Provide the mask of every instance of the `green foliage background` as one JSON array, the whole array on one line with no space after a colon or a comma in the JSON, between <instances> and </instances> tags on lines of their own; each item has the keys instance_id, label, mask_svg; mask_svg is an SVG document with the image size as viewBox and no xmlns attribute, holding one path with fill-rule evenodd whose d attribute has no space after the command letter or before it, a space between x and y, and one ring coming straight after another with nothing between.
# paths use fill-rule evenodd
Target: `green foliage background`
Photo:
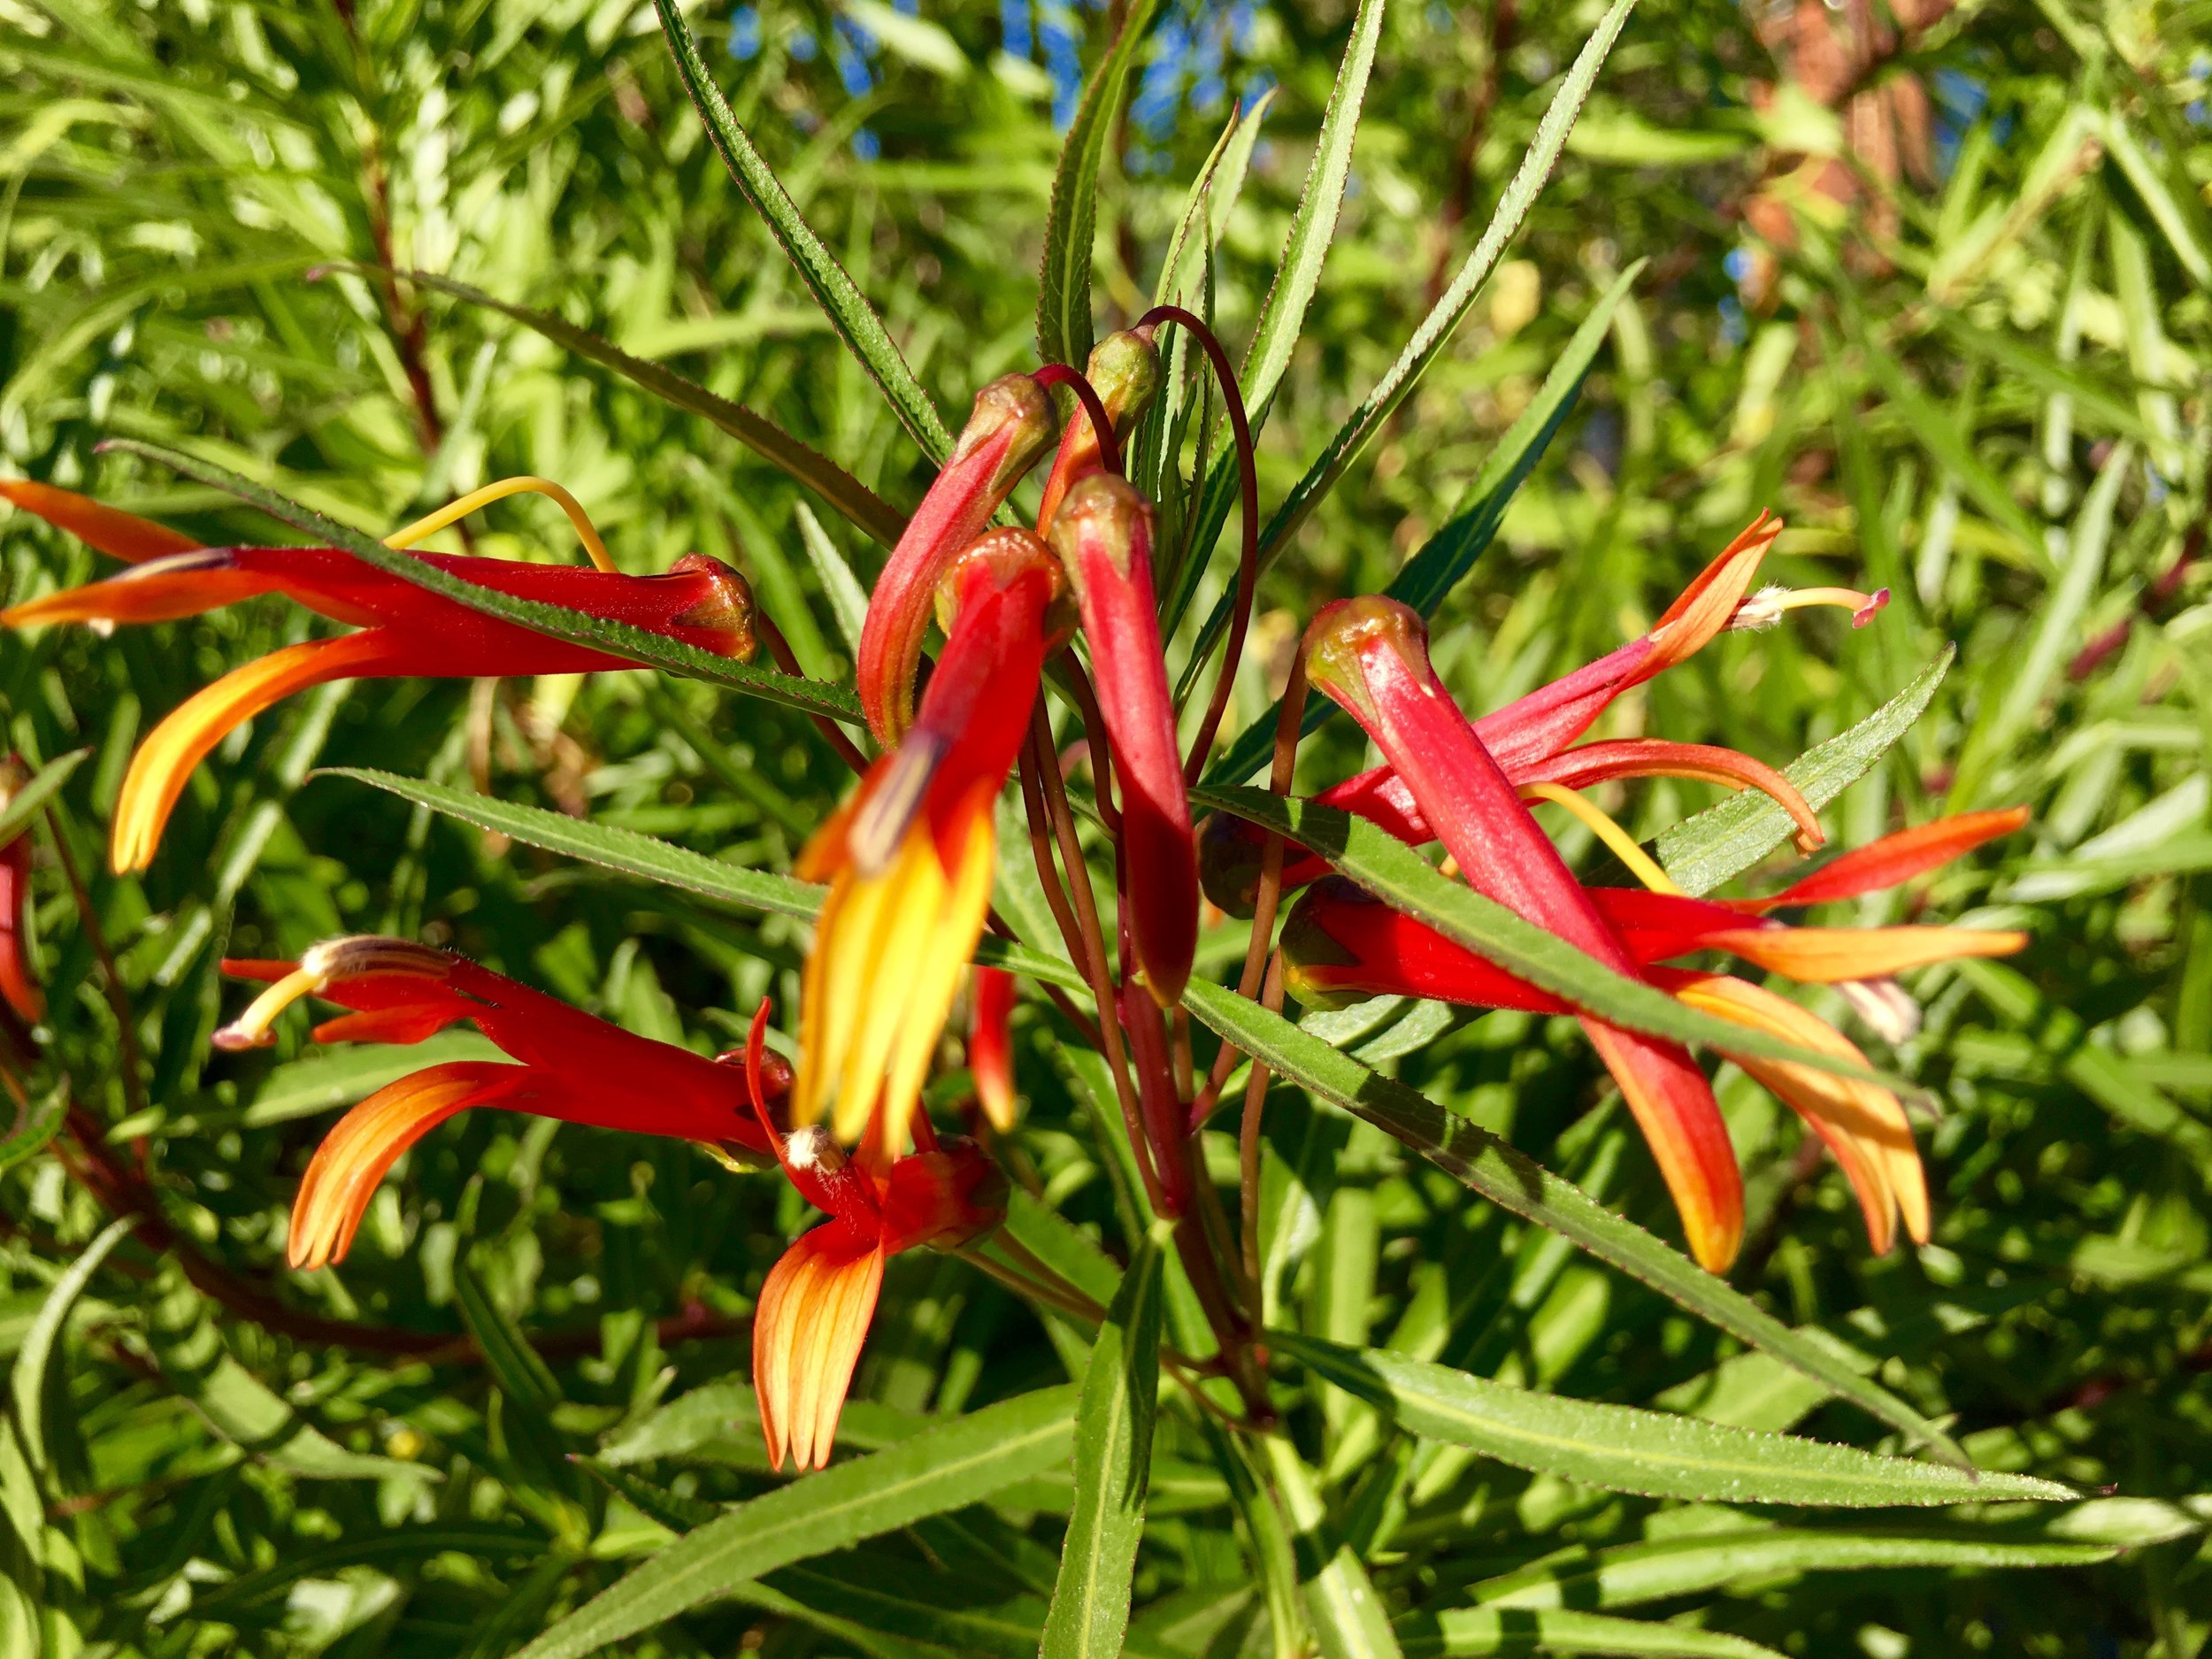
<instances>
[{"instance_id":1,"label":"green foliage background","mask_svg":"<svg viewBox=\"0 0 2212 1659\"><path fill-rule=\"evenodd\" d=\"M2117 1494L2077 1505L1829 1515L1648 1501L1436 1452L1318 1382L1286 1395L1295 1449L1256 1463L1199 1415L1163 1408L1129 1652L1285 1653L1302 1638L1281 1613L1339 1544L1363 1557L1408 1652L2196 1655L2212 1629L2212 610L2204 605L2208 375L2212 374L2212 133L2203 4L1970 4L1885 58L1943 90L1953 146L1944 178L1782 258L1765 306L1746 311L1743 204L1778 156L1844 147L1839 123L1774 103L1755 19L1721 0L1651 0L1632 19L1515 254L1425 380L1269 574L1232 725L1257 718L1302 621L1322 599L1379 588L1462 501L1547 369L1615 278L1649 260L1545 462L1448 603L1438 662L1470 708L1491 708L1635 632L1760 507L1787 518L1778 580L1888 584L1888 613L1852 634L1831 612L1733 636L1616 711L1605 733L1727 742L1779 764L1885 701L1954 641L1961 650L1926 718L1827 815L1847 845L1945 810L2026 802L2031 830L1951 871L1924 896L1930 917L2032 930L2027 954L1932 972L1925 1029L1886 1062L1947 1104L1924 1127L1936 1240L1869 1256L1842 1179L1761 1091L1723 1074L1750 1187L1752 1247L1735 1274L1770 1310L1844 1346L1985 1466ZM51 1004L40 1086L75 1111L50 1145L36 1096L0 1181L0 1347L19 1356L0 1463L0 1626L12 1653L502 1654L518 1647L714 1505L775 1486L751 1424L743 1316L803 1209L781 1181L731 1176L691 1148L482 1112L431 1136L379 1195L344 1268L289 1276L282 1217L333 1109L469 1040L422 1048L210 1058L222 956L294 955L318 938L392 931L449 945L644 1033L714 1049L764 992L787 1005L805 936L479 832L313 769L373 765L647 831L736 864L779 871L846 777L799 717L642 672L566 683L382 682L326 688L257 721L197 772L152 872L104 874L104 823L144 729L224 668L307 634L280 602L101 640L82 630L0 641L10 743L35 763L91 747L39 828L38 962ZM838 619L782 474L697 419L494 313L363 268L385 261L555 312L772 416L903 510L929 476L921 455L842 348L703 137L649 9L628 0L0 1L0 448L10 472L81 488L212 541L276 540L269 523L219 495L93 447L109 435L192 451L378 534L491 477L537 473L583 500L626 570L695 549L751 577L810 673L844 672ZM956 427L972 389L1033 359L1059 54L1096 62L1116 16L787 4L693 13L710 64L804 213L881 312ZM1635 1402L1875 1446L1878 1425L1620 1277L1487 1207L1379 1134L1280 1087L1270 1104L1270 1211L1289 1268L1280 1320L1342 1344L1420 1329L1449 1363L1584 1399ZM1400 4L1386 13L1343 218L1260 450L1263 502L1276 502L1395 354L1471 242L1599 9ZM1094 273L1101 327L1148 300L1186 189L1255 77L1277 88L1210 278L1224 334L1240 349L1273 274L1350 20L1340 5L1168 11L1102 185ZM625 1651L781 1655L1034 1652L1070 1500L1063 1475L727 1588ZM1662 1188L1570 1025L1425 1009L1330 1030L1667 1237ZM895 1261L841 1443L895 1445L921 1425L1064 1381L1081 1342L964 1264ZM1094 1120L1026 1009L1020 1140L1057 1209L1125 1260ZM96 561L24 514L0 525L11 601L89 579ZM570 532L542 502L510 502L478 521L475 550L565 558ZM1486 1635L1454 1610L1501 1603L1628 1610L1646 1647L1509 1617ZM1694 786L1638 785L1626 820L1646 838L1706 803ZM1317 741L1301 778L1326 782L1360 763L1343 733ZM825 512L833 553L866 580L881 552ZM114 972L81 918L62 850L87 882ZM55 1291L97 1235L107 1240L73 1307ZM1201 969L1225 976L1241 935L1224 933Z\"/></svg>"}]
</instances>

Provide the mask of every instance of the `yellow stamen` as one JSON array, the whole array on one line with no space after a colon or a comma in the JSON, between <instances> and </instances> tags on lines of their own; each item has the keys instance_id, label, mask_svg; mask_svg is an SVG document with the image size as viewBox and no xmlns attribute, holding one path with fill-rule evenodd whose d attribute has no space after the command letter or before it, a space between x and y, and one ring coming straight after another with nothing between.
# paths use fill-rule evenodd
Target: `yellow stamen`
<instances>
[{"instance_id":1,"label":"yellow stamen","mask_svg":"<svg viewBox=\"0 0 2212 1659\"><path fill-rule=\"evenodd\" d=\"M327 974L319 967L303 965L269 986L236 1019L216 1032L211 1040L215 1047L230 1052L267 1046L273 1041L273 1026L276 1018L295 1002L326 988Z\"/></svg>"},{"instance_id":2,"label":"yellow stamen","mask_svg":"<svg viewBox=\"0 0 2212 1659\"><path fill-rule=\"evenodd\" d=\"M560 506L575 529L594 566L603 572L613 572L617 567L586 512L570 492L556 482L534 476L522 475L498 480L470 493L385 538L386 546L397 549L408 549L483 506L518 493L534 493L549 497Z\"/></svg>"},{"instance_id":3,"label":"yellow stamen","mask_svg":"<svg viewBox=\"0 0 2212 1659\"><path fill-rule=\"evenodd\" d=\"M1562 806L1593 831L1602 843L1651 891L1669 895L1682 896L1682 890L1616 821L1584 797L1559 784L1538 782L1523 786L1519 792L1524 798L1543 799Z\"/></svg>"}]
</instances>

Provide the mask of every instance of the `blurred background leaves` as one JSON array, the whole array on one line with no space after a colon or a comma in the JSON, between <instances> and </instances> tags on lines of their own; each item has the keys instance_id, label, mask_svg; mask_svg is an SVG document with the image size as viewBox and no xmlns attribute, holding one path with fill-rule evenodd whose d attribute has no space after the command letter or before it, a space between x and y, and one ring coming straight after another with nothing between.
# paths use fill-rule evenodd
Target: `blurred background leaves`
<instances>
[{"instance_id":1,"label":"blurred background leaves","mask_svg":"<svg viewBox=\"0 0 2212 1659\"><path fill-rule=\"evenodd\" d=\"M1603 733L1728 742L1780 764L1886 703L1950 641L1960 649L1926 718L1828 814L1853 843L1940 810L2026 802L2032 830L1864 918L2027 927L2027 956L1927 972L1906 1069L1947 1102L1924 1131L1939 1212L1937 1242L1870 1260L1842 1180L1732 1072L1722 1091L1752 1185L1752 1240L1734 1278L1944 1421L1981 1463L2123 1495L2049 1513L1947 1513L1849 1525L1623 1497L1394 1432L1366 1403L1317 1384L1294 1410L1287 1469L1164 1412L1129 1652L1291 1652L1295 1577L1350 1548L1417 1652L1527 1651L1605 1639L1481 1609L1631 1609L1793 1653L2196 1655L2212 1629L2212 613L2204 563L2212 181L2208 11L2191 3L1650 0L1631 19L1567 155L1466 325L1269 574L1230 727L1260 715L1322 599L1377 588L1467 503L1492 448L1617 276L1649 260L1498 541L1443 605L1436 658L1473 708L1494 707L1648 622L1732 532L1770 504L1787 519L1776 580L1888 584L1887 614L1854 634L1824 617L1719 645L1624 703ZM143 878L104 874L104 819L139 734L223 667L304 634L273 601L156 630L12 635L0 644L9 742L35 766L90 747L35 825L35 957L50 1007L6 1148L4 1345L17 1356L0 1445L0 1629L14 1652L508 1653L710 1507L772 1485L740 1386L751 1298L799 1207L779 1183L733 1178L689 1148L475 1113L425 1141L374 1204L343 1272L281 1270L282 1217L316 1119L441 1049L209 1058L221 956L290 955L334 933L390 930L447 944L634 1029L712 1051L736 1041L738 1010L792 995L803 933L791 919L701 905L436 817L318 768L355 764L497 793L778 871L843 785L803 718L644 674L326 687L255 722L192 780L161 858ZM10 472L89 490L212 541L275 539L274 526L213 493L93 446L110 435L189 450L378 534L487 479L552 477L581 498L626 570L699 549L740 565L810 672L835 676L848 654L841 559L866 582L881 557L818 499L697 417L482 305L379 273L417 266L545 311L770 416L903 511L928 463L847 353L706 142L649 9L630 0L0 0L0 448ZM1044 224L1060 134L1123 19L1066 4L710 4L687 12L711 73L956 425L972 388L1031 360ZM1502 1380L1868 1444L1869 1423L1555 1241L1475 1204L1370 1128L1279 1088L1270 1105L1266 1263L1277 1320L1339 1344L1393 1343ZM1401 4L1385 11L1343 212L1261 445L1262 499L1277 502L1395 357L1487 218L1601 7ZM1233 349L1249 334L1275 273L1352 10L1173 0L1141 47L1102 174L1094 288L1102 331L1148 303L1187 190L1239 107L1271 93L1233 203L1194 263ZM636 1650L791 1654L1033 1651L1071 1491L1033 1482L752 1582ZM1604 1106L1594 1063L1548 1022L1389 1006L1320 1028L1667 1231L1652 1171ZM1085 1340L931 1255L895 1263L844 1436L855 1453L1065 1379ZM1055 1208L1125 1258L1111 1156L1051 1027L1020 1026L1018 1146ZM82 547L17 514L0 527L12 603L93 573ZM476 551L570 557L554 509L527 497L488 510L465 533ZM1705 791L1651 783L1615 803L1640 834L1707 804ZM1356 764L1341 728L1318 740L1316 778Z\"/></svg>"}]
</instances>

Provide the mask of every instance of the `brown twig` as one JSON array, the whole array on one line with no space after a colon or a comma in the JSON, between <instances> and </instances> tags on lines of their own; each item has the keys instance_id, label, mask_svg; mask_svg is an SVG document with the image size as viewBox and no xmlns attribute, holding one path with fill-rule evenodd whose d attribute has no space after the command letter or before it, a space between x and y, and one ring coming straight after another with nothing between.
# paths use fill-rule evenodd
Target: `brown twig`
<instances>
[{"instance_id":1,"label":"brown twig","mask_svg":"<svg viewBox=\"0 0 2212 1659\"><path fill-rule=\"evenodd\" d=\"M1438 216L1441 234L1426 288L1426 307L1433 309L1448 286L1453 235L1471 212L1476 182L1476 166L1501 90L1504 59L1510 48L1517 20L1517 0L1494 0L1490 12L1486 56L1483 70L1470 96L1467 127L1454 151L1450 173Z\"/></svg>"}]
</instances>

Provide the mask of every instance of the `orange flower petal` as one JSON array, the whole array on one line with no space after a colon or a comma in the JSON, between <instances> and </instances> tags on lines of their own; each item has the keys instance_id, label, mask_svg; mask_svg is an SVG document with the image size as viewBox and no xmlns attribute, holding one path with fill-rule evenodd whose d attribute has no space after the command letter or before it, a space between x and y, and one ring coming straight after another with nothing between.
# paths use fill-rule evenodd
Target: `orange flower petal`
<instances>
[{"instance_id":1,"label":"orange flower petal","mask_svg":"<svg viewBox=\"0 0 2212 1659\"><path fill-rule=\"evenodd\" d=\"M110 578L42 596L0 612L0 625L13 627L68 624L149 624L194 616L283 588L279 574L268 570L239 568L230 549L196 549L150 559Z\"/></svg>"},{"instance_id":2,"label":"orange flower petal","mask_svg":"<svg viewBox=\"0 0 2212 1659\"><path fill-rule=\"evenodd\" d=\"M1959 814L1886 836L1835 859L1778 895L1755 902L1763 909L1831 902L1890 887L1957 857L1991 840L2016 831L2028 821L2029 809L2023 807Z\"/></svg>"},{"instance_id":3,"label":"orange flower petal","mask_svg":"<svg viewBox=\"0 0 2212 1659\"><path fill-rule=\"evenodd\" d=\"M1724 950L1766 969L1809 984L1882 978L1939 961L2010 955L2024 948L2029 935L2017 931L1967 929L1936 926L1904 926L1863 929L1815 927L1755 927L1714 932L1701 941L1705 947Z\"/></svg>"},{"instance_id":4,"label":"orange flower petal","mask_svg":"<svg viewBox=\"0 0 2212 1659\"><path fill-rule=\"evenodd\" d=\"M1893 1094L1879 1086L1763 1056L1731 1053L1728 1057L1798 1112L1833 1151L1859 1198L1872 1248L1878 1253L1888 1249L1899 1214L1910 1238L1924 1243L1931 1233L1925 1178L1903 1109ZM1824 1020L1772 991L1724 976L1680 974L1663 980L1685 1004L1836 1057L1867 1064L1863 1051Z\"/></svg>"},{"instance_id":5,"label":"orange flower petal","mask_svg":"<svg viewBox=\"0 0 2212 1659\"><path fill-rule=\"evenodd\" d=\"M430 1067L384 1087L349 1111L324 1140L311 1161L294 1202L287 1259L295 1269L317 1269L345 1257L374 1191L395 1161L426 1133L463 1110L511 1095L530 1078L530 1069L489 1062L457 1062Z\"/></svg>"},{"instance_id":6,"label":"orange flower petal","mask_svg":"<svg viewBox=\"0 0 2212 1659\"><path fill-rule=\"evenodd\" d=\"M1696 653L1727 626L1757 572L1759 565L1783 527L1782 520L1763 509L1758 518L1732 541L1681 593L1648 634L1654 653L1636 676L1643 680Z\"/></svg>"},{"instance_id":7,"label":"orange flower petal","mask_svg":"<svg viewBox=\"0 0 2212 1659\"><path fill-rule=\"evenodd\" d=\"M376 631L293 645L234 670L187 701L157 726L133 758L118 799L112 827L111 866L119 874L149 866L166 822L193 768L232 730L285 697L310 686L370 672L388 657L391 648Z\"/></svg>"},{"instance_id":8,"label":"orange flower petal","mask_svg":"<svg viewBox=\"0 0 2212 1659\"><path fill-rule=\"evenodd\" d=\"M98 551L131 563L196 549L201 545L180 532L99 503L78 493L29 480L0 480L0 496L72 534Z\"/></svg>"},{"instance_id":9,"label":"orange flower petal","mask_svg":"<svg viewBox=\"0 0 2212 1659\"><path fill-rule=\"evenodd\" d=\"M1518 786L1548 781L1577 790L1609 779L1663 776L1717 783L1732 789L1757 788L1788 811L1798 828L1798 846L1807 851L1824 844L1825 834L1809 803L1783 773L1755 758L1720 746L1638 739L1599 741L1560 752L1529 766L1509 769L1509 777Z\"/></svg>"},{"instance_id":10,"label":"orange flower petal","mask_svg":"<svg viewBox=\"0 0 2212 1659\"><path fill-rule=\"evenodd\" d=\"M1743 1224L1742 1179L1724 1123L1705 1076L1680 1048L1585 1018L1582 1026L1623 1093L1677 1205L1693 1256L1711 1272L1723 1272L1733 1261L1740 1244Z\"/></svg>"},{"instance_id":11,"label":"orange flower petal","mask_svg":"<svg viewBox=\"0 0 2212 1659\"><path fill-rule=\"evenodd\" d=\"M840 1416L879 1295L885 1259L879 1235L841 1220L817 1227L796 1240L770 1271L755 1310L753 1384L772 1465L780 1471L787 1451L795 1469L820 1468L828 1462Z\"/></svg>"}]
</instances>

